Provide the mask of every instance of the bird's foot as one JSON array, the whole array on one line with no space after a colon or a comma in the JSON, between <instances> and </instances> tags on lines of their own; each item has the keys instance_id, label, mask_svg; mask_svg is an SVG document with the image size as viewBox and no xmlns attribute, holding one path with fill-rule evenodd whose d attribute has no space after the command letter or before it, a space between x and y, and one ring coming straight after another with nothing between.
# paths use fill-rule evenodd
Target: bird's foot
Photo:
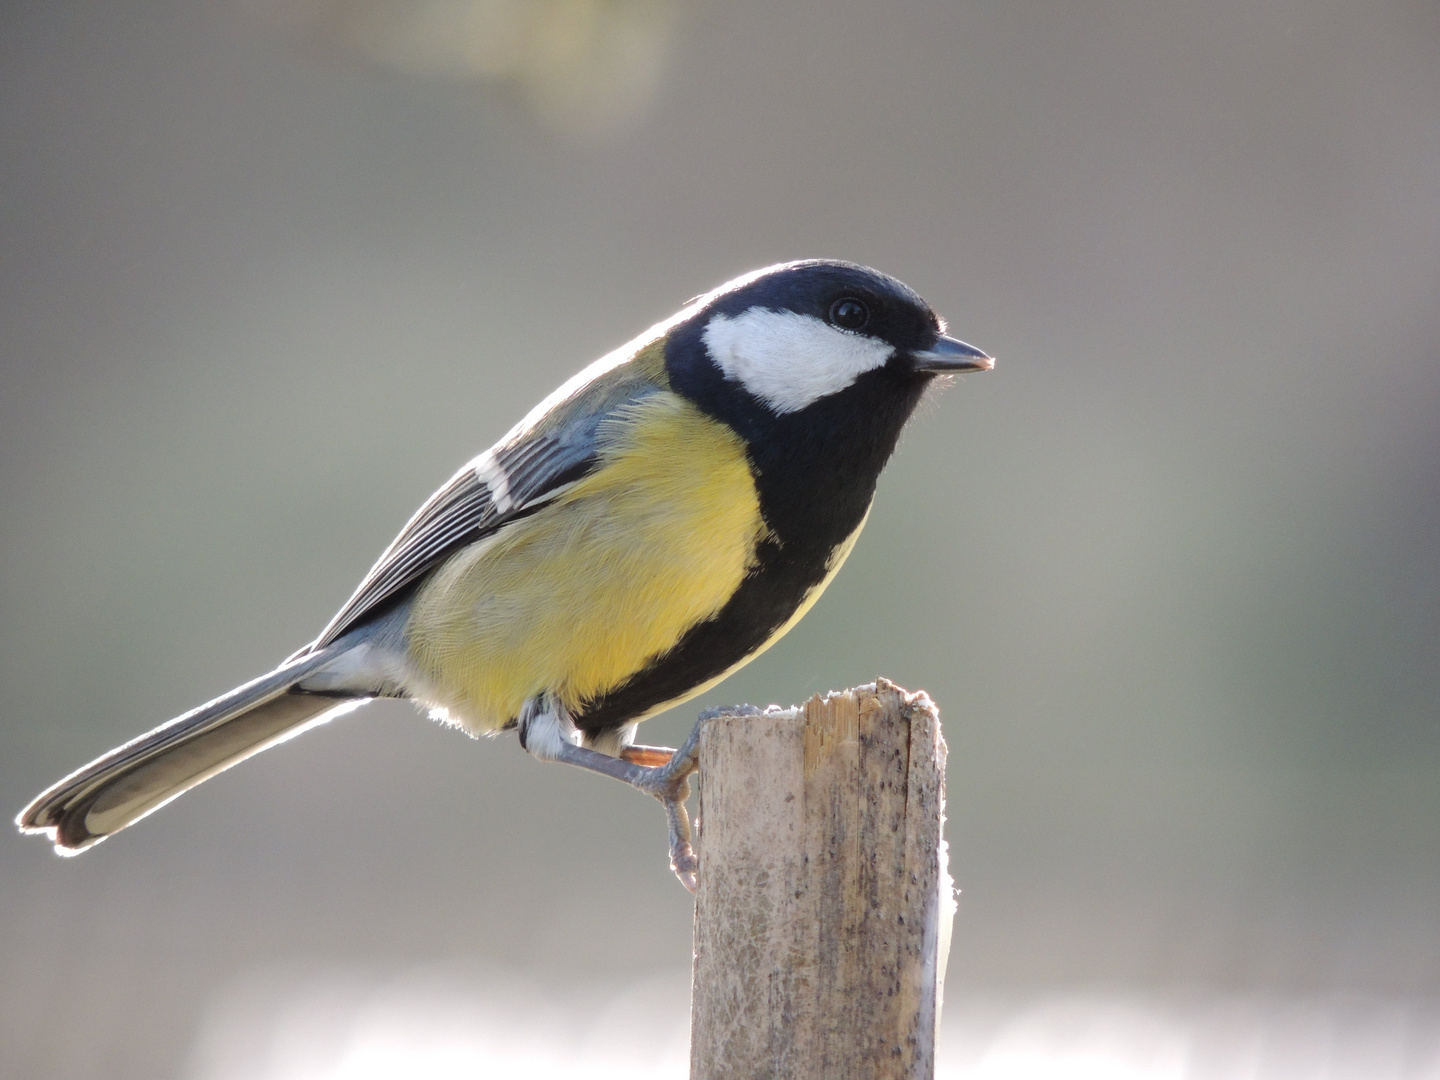
<instances>
[{"instance_id":1,"label":"bird's foot","mask_svg":"<svg viewBox=\"0 0 1440 1080\"><path fill-rule=\"evenodd\" d=\"M547 758L613 777L657 798L665 808L668 825L671 869L684 887L694 894L698 886L699 861L692 844L692 828L686 804L691 792L691 778L699 768L699 736L705 721L723 716L762 716L763 710L747 705L708 709L701 713L689 737L677 751L662 747L638 746L625 747L616 758L564 740L554 740L554 746L547 746Z\"/></svg>"},{"instance_id":2,"label":"bird's foot","mask_svg":"<svg viewBox=\"0 0 1440 1080\"><path fill-rule=\"evenodd\" d=\"M664 761L648 770L643 780L635 785L660 800L665 807L669 829L670 865L677 878L688 891L695 893L698 887L699 860L693 849L691 824L686 806L691 790L691 777L699 771L699 736L705 721L723 716L744 716L761 715L763 711L751 705L711 708L701 713L689 737L678 750L650 747L631 747L653 758L668 754Z\"/></svg>"},{"instance_id":3,"label":"bird's foot","mask_svg":"<svg viewBox=\"0 0 1440 1080\"><path fill-rule=\"evenodd\" d=\"M648 767L634 786L657 798L665 808L668 826L670 863L672 871L683 886L693 894L697 889L699 863L692 844L692 828L686 805L691 793L691 777L698 769L698 745L701 722L697 723L686 741L678 750L650 747L627 749L640 750L653 760L667 754L662 763Z\"/></svg>"}]
</instances>

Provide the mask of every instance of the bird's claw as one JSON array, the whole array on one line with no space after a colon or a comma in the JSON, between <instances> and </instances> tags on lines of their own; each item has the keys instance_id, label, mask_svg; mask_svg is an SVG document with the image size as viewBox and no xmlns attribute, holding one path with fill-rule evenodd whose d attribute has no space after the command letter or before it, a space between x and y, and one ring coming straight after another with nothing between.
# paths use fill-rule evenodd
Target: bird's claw
<instances>
[{"instance_id":1,"label":"bird's claw","mask_svg":"<svg viewBox=\"0 0 1440 1080\"><path fill-rule=\"evenodd\" d=\"M670 865L677 878L688 891L694 893L698 886L698 858L693 850L691 824L686 806L691 790L690 778L698 770L698 736L699 724L682 747L676 751L667 763L650 769L638 786L661 801L666 811L669 835Z\"/></svg>"},{"instance_id":2,"label":"bird's claw","mask_svg":"<svg viewBox=\"0 0 1440 1080\"><path fill-rule=\"evenodd\" d=\"M670 862L671 869L679 881L692 895L698 891L698 877L699 861L689 841L684 841L676 845L672 843Z\"/></svg>"},{"instance_id":3,"label":"bird's claw","mask_svg":"<svg viewBox=\"0 0 1440 1080\"><path fill-rule=\"evenodd\" d=\"M691 824L686 806L691 790L691 778L699 769L699 736L705 721L723 716L743 716L762 715L764 710L748 705L708 709L702 712L685 743L675 751L667 762L650 770L639 785L662 802L666 810L670 841L670 866L680 883L693 894L698 888L699 859L693 848Z\"/></svg>"}]
</instances>

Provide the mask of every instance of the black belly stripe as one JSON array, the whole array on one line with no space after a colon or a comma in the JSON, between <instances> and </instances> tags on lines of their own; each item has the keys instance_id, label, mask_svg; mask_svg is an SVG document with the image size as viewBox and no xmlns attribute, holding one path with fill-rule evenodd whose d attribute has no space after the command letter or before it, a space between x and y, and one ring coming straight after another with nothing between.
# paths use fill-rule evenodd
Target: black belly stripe
<instances>
[{"instance_id":1,"label":"black belly stripe","mask_svg":"<svg viewBox=\"0 0 1440 1080\"><path fill-rule=\"evenodd\" d=\"M691 628L676 646L613 690L587 703L574 723L584 732L597 732L615 728L657 707L686 695L690 690L719 676L762 647L827 576L830 549L804 558L784 553L777 543L767 540L757 551L757 565L718 615Z\"/></svg>"}]
</instances>

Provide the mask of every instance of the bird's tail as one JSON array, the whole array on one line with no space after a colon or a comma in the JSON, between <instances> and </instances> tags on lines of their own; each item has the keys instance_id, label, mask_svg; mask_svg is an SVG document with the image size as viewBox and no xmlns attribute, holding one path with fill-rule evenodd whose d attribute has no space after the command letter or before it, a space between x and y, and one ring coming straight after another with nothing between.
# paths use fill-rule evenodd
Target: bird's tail
<instances>
[{"instance_id":1,"label":"bird's tail","mask_svg":"<svg viewBox=\"0 0 1440 1080\"><path fill-rule=\"evenodd\" d=\"M48 834L61 854L74 854L91 846L155 810L196 785L239 762L368 700L368 696L341 696L303 692L296 686L337 654L333 646L298 655L276 669L117 748L69 776L38 796L16 819L23 832Z\"/></svg>"}]
</instances>

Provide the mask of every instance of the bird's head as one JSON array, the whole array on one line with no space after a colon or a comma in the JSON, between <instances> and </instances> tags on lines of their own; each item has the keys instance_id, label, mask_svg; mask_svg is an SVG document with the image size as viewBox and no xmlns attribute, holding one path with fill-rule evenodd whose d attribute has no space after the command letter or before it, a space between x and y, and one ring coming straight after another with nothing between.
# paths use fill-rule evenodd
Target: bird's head
<instances>
[{"instance_id":1,"label":"bird's head","mask_svg":"<svg viewBox=\"0 0 1440 1080\"><path fill-rule=\"evenodd\" d=\"M709 411L742 429L825 405L833 412L836 396L843 396L851 408L886 408L903 400L912 406L926 384L942 373L989 370L995 362L984 352L945 334L945 324L918 294L894 278L851 262L808 260L770 267L742 276L697 299L669 331L666 352L671 383Z\"/></svg>"}]
</instances>

